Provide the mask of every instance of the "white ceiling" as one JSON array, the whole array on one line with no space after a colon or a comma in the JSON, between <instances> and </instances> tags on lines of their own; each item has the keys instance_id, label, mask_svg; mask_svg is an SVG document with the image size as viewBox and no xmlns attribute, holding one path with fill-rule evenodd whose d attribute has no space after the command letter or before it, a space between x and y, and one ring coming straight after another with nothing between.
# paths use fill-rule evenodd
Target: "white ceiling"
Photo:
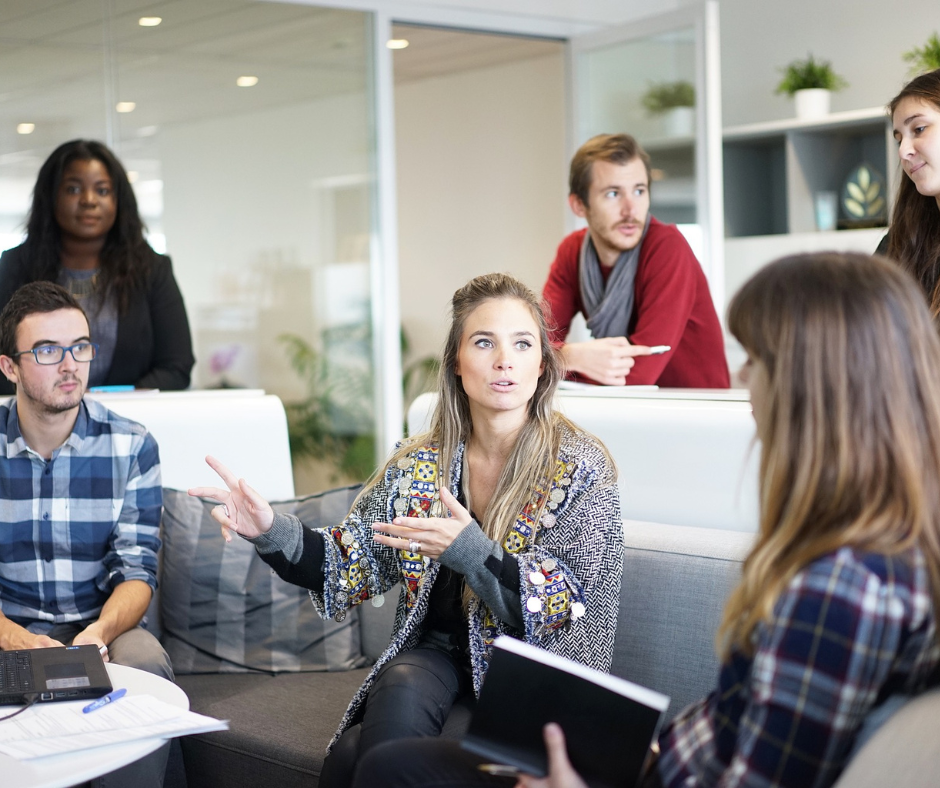
<instances>
[{"instance_id":1,"label":"white ceiling","mask_svg":"<svg viewBox=\"0 0 940 788\"><path fill-rule=\"evenodd\" d=\"M367 16L350 10L248 0L111 0L112 16L104 20L102 0L0 0L0 171L6 177L33 177L44 156L58 143L76 136L107 138L107 106L123 100L137 103L132 114L111 115L123 156L130 151L143 156L153 130L202 118L263 112L265 108L298 103L365 88ZM403 82L558 52L555 41L397 25L394 35L409 38L410 47L393 53L396 81ZM238 89L235 78L247 74L259 76L258 86ZM162 16L162 25L146 28L138 24L139 17ZM36 123L36 130L30 135L16 134L17 123Z\"/></svg>"}]
</instances>

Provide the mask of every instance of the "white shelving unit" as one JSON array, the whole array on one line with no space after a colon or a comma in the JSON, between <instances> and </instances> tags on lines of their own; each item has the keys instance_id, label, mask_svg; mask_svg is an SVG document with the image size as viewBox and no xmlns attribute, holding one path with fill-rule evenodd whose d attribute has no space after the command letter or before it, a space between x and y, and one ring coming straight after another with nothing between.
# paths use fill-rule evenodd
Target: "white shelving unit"
<instances>
[{"instance_id":1,"label":"white shelving unit","mask_svg":"<svg viewBox=\"0 0 940 788\"><path fill-rule=\"evenodd\" d=\"M894 178L898 162L889 119L881 107L832 114L823 119L811 121L785 120L726 128L723 134L723 165L726 238L814 232L816 228L813 204L814 194L820 191L841 192L845 180L853 168L866 162L885 179L889 212L895 186Z\"/></svg>"}]
</instances>

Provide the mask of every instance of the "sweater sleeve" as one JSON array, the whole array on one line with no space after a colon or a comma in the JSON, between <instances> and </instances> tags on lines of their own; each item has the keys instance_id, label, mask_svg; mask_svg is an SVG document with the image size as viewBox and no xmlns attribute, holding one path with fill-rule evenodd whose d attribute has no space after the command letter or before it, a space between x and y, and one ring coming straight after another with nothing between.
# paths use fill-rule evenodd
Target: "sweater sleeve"
<instances>
[{"instance_id":1,"label":"sweater sleeve","mask_svg":"<svg viewBox=\"0 0 940 788\"><path fill-rule=\"evenodd\" d=\"M579 252L586 230L572 233L563 240L558 248L555 259L551 266L547 280L543 288L543 304L548 310L549 323L552 328L549 336L553 345L559 346L563 344L570 328L572 319L581 309L578 270Z\"/></svg>"},{"instance_id":2,"label":"sweater sleeve","mask_svg":"<svg viewBox=\"0 0 940 788\"><path fill-rule=\"evenodd\" d=\"M475 520L460 532L455 540L439 557L440 563L462 574L473 590L501 620L518 630L524 626L521 610L519 564L515 558L506 553L497 542L488 538Z\"/></svg>"},{"instance_id":3,"label":"sweater sleeve","mask_svg":"<svg viewBox=\"0 0 940 788\"><path fill-rule=\"evenodd\" d=\"M172 270L170 259L164 256L155 256L148 297L153 331L153 351L151 368L134 384L139 388L157 388L163 390L182 390L189 387L191 370L195 362L189 325L183 299Z\"/></svg>"},{"instance_id":4,"label":"sweater sleeve","mask_svg":"<svg viewBox=\"0 0 940 788\"><path fill-rule=\"evenodd\" d=\"M635 302L636 324L628 339L633 345L667 345L674 349L678 347L691 316L696 297L699 263L685 239L674 226L657 224L655 233L650 233L644 243L635 289ZM670 353L653 356L637 357L636 362L627 379L629 385L651 385L657 382L671 359Z\"/></svg>"}]
</instances>

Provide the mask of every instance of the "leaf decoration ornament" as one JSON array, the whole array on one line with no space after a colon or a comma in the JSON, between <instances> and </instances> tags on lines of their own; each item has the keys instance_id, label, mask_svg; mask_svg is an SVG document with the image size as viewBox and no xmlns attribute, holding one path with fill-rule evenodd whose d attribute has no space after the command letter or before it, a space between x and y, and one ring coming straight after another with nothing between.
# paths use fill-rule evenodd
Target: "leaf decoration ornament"
<instances>
[{"instance_id":1,"label":"leaf decoration ornament","mask_svg":"<svg viewBox=\"0 0 940 788\"><path fill-rule=\"evenodd\" d=\"M862 222L869 223L886 217L885 183L883 177L870 165L863 163L853 169L846 180L842 192L842 210L850 222Z\"/></svg>"}]
</instances>

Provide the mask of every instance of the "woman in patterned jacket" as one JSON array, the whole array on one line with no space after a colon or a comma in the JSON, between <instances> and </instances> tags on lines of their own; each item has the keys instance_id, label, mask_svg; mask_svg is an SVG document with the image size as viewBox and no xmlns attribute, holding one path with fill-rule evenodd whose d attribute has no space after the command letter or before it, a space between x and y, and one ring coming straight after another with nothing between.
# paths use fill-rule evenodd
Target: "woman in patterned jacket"
<instances>
[{"instance_id":1,"label":"woman in patterned jacket","mask_svg":"<svg viewBox=\"0 0 940 788\"><path fill-rule=\"evenodd\" d=\"M380 743L407 737L438 736L455 701L479 692L493 639L504 633L602 670L610 669L622 571L622 528L615 466L604 446L553 409L553 395L563 373L539 304L530 290L508 275L479 276L454 293L452 323L444 348L437 405L429 431L402 443L360 494L346 519L333 527L310 530L291 515L274 514L267 502L217 461L208 458L229 489L195 488L189 493L220 502L212 512L228 540L233 532L253 541L258 552L286 580L308 588L320 614L342 620L348 608L366 601L379 606L393 585L402 583L392 640L353 699L333 741L319 782L326 787L349 785L357 760Z\"/></svg>"}]
</instances>

